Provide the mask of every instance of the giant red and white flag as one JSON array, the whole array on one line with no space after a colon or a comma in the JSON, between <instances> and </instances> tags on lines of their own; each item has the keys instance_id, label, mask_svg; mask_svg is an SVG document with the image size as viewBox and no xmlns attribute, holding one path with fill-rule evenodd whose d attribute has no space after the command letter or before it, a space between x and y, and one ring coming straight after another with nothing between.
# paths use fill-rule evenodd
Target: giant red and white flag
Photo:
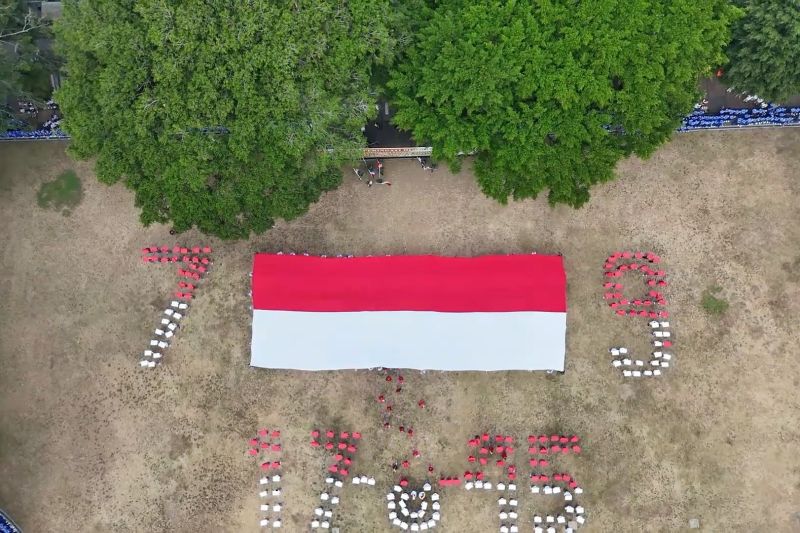
<instances>
[{"instance_id":1,"label":"giant red and white flag","mask_svg":"<svg viewBox=\"0 0 800 533\"><path fill-rule=\"evenodd\" d=\"M566 279L561 256L537 255L498 255L474 257L400 256L338 258L291 255L257 254L254 259L252 282L253 323L251 365L266 368L325 370L381 367L450 370L564 370L566 318Z\"/></svg>"}]
</instances>

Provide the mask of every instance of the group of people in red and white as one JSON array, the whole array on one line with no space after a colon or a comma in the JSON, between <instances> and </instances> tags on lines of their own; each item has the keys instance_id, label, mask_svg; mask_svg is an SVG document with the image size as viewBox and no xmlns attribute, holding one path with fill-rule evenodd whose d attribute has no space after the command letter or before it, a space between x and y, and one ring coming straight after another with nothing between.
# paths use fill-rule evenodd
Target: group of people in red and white
<instances>
[{"instance_id":1,"label":"group of people in red and white","mask_svg":"<svg viewBox=\"0 0 800 533\"><path fill-rule=\"evenodd\" d=\"M164 350L168 348L179 328L180 322L185 315L199 282L208 271L211 263L210 256L212 249L208 246L182 247L177 245L171 248L167 246L151 246L141 249L143 262L160 264L171 263L180 263L185 264L187 268L178 268L179 277L190 279L192 281L179 280L178 289L174 294L175 298L163 312L159 323L154 330L154 338L150 340L149 347L143 353L140 366L144 368L154 368L161 362Z\"/></svg>"},{"instance_id":2,"label":"group of people in red and white","mask_svg":"<svg viewBox=\"0 0 800 533\"><path fill-rule=\"evenodd\" d=\"M283 508L282 465L280 458L283 448L281 441L281 431L276 429L271 431L266 428L259 428L256 436L249 439L248 455L255 458L259 461L262 474L259 480L260 514L261 512L260 524L261 528L281 528L283 524L282 513Z\"/></svg>"},{"instance_id":3,"label":"group of people in red and white","mask_svg":"<svg viewBox=\"0 0 800 533\"><path fill-rule=\"evenodd\" d=\"M665 308L667 301L661 290L668 285L665 277L667 273L656 266L662 259L654 252L639 252L621 251L610 254L604 265L604 299L617 315L648 318L651 331L651 343L654 348L648 358L635 358L624 345L608 349L612 359L612 366L621 370L623 377L658 377L672 364L673 356L669 349L673 346L672 334L670 330L669 313ZM615 279L623 276L627 272L640 272L644 277L645 286L648 291L645 296L631 300L623 294L623 285Z\"/></svg>"},{"instance_id":4,"label":"group of people in red and white","mask_svg":"<svg viewBox=\"0 0 800 533\"><path fill-rule=\"evenodd\" d=\"M649 324L651 331L651 343L654 348L647 361L630 357L628 348L622 347L613 347L608 350L612 356L612 365L616 368L620 368L624 377L657 377L662 375L663 369L669 368L673 361L673 355L670 350L674 344L671 339L670 322L653 320Z\"/></svg>"},{"instance_id":5,"label":"group of people in red and white","mask_svg":"<svg viewBox=\"0 0 800 533\"><path fill-rule=\"evenodd\" d=\"M386 497L387 501L388 518L391 524L403 530L422 531L434 528L441 519L440 508L440 495L436 492L432 492L432 485L426 481L420 490L410 490L407 486L395 485L392 492L388 493Z\"/></svg>"},{"instance_id":6,"label":"group of people in red and white","mask_svg":"<svg viewBox=\"0 0 800 533\"><path fill-rule=\"evenodd\" d=\"M351 471L358 447L358 443L362 437L361 433L357 431L340 431L329 429L322 431L314 429L311 433L310 445L314 448L322 448L333 455L333 462L328 466L325 481L325 486L320 494L320 504L315 509L310 522L311 529L327 529L331 527L335 507L339 504L342 489L349 476L353 485L375 486L375 479L364 475L352 475Z\"/></svg>"}]
</instances>

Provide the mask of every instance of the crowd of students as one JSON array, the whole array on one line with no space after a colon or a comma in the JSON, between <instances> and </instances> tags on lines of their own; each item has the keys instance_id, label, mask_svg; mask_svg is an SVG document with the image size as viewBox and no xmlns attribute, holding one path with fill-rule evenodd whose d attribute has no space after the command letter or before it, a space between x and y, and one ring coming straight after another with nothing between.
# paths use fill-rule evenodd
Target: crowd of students
<instances>
[{"instance_id":1,"label":"crowd of students","mask_svg":"<svg viewBox=\"0 0 800 533\"><path fill-rule=\"evenodd\" d=\"M394 485L393 492L387 493L387 502L388 518L393 525L403 530L421 531L435 528L441 518L440 509L439 494L435 492L430 493L430 498L426 497L433 487L426 481L421 490L410 490L400 485Z\"/></svg>"},{"instance_id":2,"label":"crowd of students","mask_svg":"<svg viewBox=\"0 0 800 533\"><path fill-rule=\"evenodd\" d=\"M248 442L248 454L260 463L260 468L263 473L259 481L259 491L261 519L259 523L261 527L281 528L283 521L281 513L283 508L282 491L282 464L280 460L280 455L283 449L280 430L270 430L266 428L260 428L255 436L251 437Z\"/></svg>"},{"instance_id":3,"label":"crowd of students","mask_svg":"<svg viewBox=\"0 0 800 533\"><path fill-rule=\"evenodd\" d=\"M144 351L139 363L142 368L154 368L161 363L164 351L168 348L180 326L180 321L188 310L189 302L193 297L193 291L198 288L198 283L207 272L210 267L210 255L212 251L211 247L207 246L184 247L177 245L172 247L164 246L149 246L141 249L142 261L146 263L179 263L187 265L187 269L179 268L178 273L180 277L191 279L194 283L182 280L178 281L178 289L174 294L175 298L164 311L159 323L154 330L155 337L150 340L149 347Z\"/></svg>"},{"instance_id":4,"label":"crowd of students","mask_svg":"<svg viewBox=\"0 0 800 533\"><path fill-rule=\"evenodd\" d=\"M684 119L683 124L677 129L682 132L697 130L740 127L765 126L800 126L800 107L783 107L769 104L766 108L743 109L724 108L715 114L708 114L701 109L697 109ZM63 139L69 136L59 127L60 116L53 120L45 122L45 127L33 130L12 129L0 134L0 139ZM368 179L362 169L354 168L357 177L369 185L391 185L383 177L380 169L371 168ZM435 170L435 166L426 161L421 163L424 169L431 171Z\"/></svg>"},{"instance_id":5,"label":"crowd of students","mask_svg":"<svg viewBox=\"0 0 800 533\"><path fill-rule=\"evenodd\" d=\"M9 130L0 134L0 139L36 139L40 138L51 139L65 139L69 136L62 130L57 128L55 129L43 129L29 130Z\"/></svg>"},{"instance_id":6,"label":"crowd of students","mask_svg":"<svg viewBox=\"0 0 800 533\"><path fill-rule=\"evenodd\" d=\"M800 126L800 107L784 107L770 104L765 107L753 108L742 108L738 109L732 108L722 108L717 114L708 114L701 109L697 109L685 119L678 131L690 131L695 130L754 126Z\"/></svg>"},{"instance_id":7,"label":"crowd of students","mask_svg":"<svg viewBox=\"0 0 800 533\"><path fill-rule=\"evenodd\" d=\"M321 492L319 506L315 508L310 524L311 530L330 529L333 522L335 507L339 502L344 485L347 479L351 479L352 484L359 485L375 486L376 482L374 478L364 475L354 475L351 470L356 453L362 437L361 433L357 431L344 431L329 429L322 431L315 429L311 433L311 447L328 450L333 456L334 461L328 466L325 482L326 485Z\"/></svg>"}]
</instances>

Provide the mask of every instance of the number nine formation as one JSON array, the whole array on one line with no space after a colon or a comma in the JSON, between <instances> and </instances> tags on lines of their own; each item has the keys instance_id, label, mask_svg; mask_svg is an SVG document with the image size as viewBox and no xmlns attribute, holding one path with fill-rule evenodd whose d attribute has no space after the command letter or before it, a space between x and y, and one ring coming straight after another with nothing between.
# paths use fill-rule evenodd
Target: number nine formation
<instances>
[{"instance_id":1,"label":"number nine formation","mask_svg":"<svg viewBox=\"0 0 800 533\"><path fill-rule=\"evenodd\" d=\"M658 267L662 259L653 252L634 252L624 251L611 254L604 264L604 298L617 316L648 319L652 338L651 342L654 348L647 363L644 359L635 358L626 346L610 347L609 352L613 358L612 365L622 371L622 375L629 378L661 376L664 369L669 368L674 356L669 350L673 345L670 328L669 313L666 309L667 301L663 292L668 285L666 278L666 272ZM642 275L646 294L638 297L626 297L623 291L625 286L618 279L626 275Z\"/></svg>"}]
</instances>

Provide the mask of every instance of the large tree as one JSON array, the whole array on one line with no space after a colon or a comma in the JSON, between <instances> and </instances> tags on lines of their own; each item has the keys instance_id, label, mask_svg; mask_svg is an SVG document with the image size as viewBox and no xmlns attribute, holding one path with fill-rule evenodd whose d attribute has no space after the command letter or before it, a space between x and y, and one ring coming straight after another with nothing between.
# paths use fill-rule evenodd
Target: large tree
<instances>
[{"instance_id":1,"label":"large tree","mask_svg":"<svg viewBox=\"0 0 800 533\"><path fill-rule=\"evenodd\" d=\"M727 52L730 63L725 76L726 82L738 89L774 101L784 101L789 97L800 93L800 0L746 0L742 2L745 8L745 15L733 27L731 42Z\"/></svg>"},{"instance_id":2,"label":"large tree","mask_svg":"<svg viewBox=\"0 0 800 533\"><path fill-rule=\"evenodd\" d=\"M37 46L36 40L49 36L49 21L40 19L30 8L26 0L0 0L0 129L5 130L15 111L6 107L6 103L16 100L28 100L42 105L50 93L49 71L55 67L55 61L51 55Z\"/></svg>"},{"instance_id":3,"label":"large tree","mask_svg":"<svg viewBox=\"0 0 800 533\"><path fill-rule=\"evenodd\" d=\"M395 70L389 84L397 109L395 124L411 131L418 142L432 143L434 155L457 167L461 153L475 152L477 177L484 193L501 201L534 197L548 188L550 202L579 206L588 200L590 185L612 179L617 160L633 153L646 157L670 135L698 99L697 78L722 61L729 23L738 11L725 0L597 0L592 2L559 0L508 1L495 0L454 0L438 4L405 61Z\"/></svg>"},{"instance_id":4,"label":"large tree","mask_svg":"<svg viewBox=\"0 0 800 533\"><path fill-rule=\"evenodd\" d=\"M65 113L64 127L72 138L70 152L81 158L95 157L98 179L109 184L122 180L134 191L144 224L170 221L178 232L193 227L226 238L238 238L270 228L276 218L289 219L303 213L311 202L340 183L342 161L356 157L364 143L361 129L374 109L375 94L369 83L373 67L392 61L393 39L389 29L395 16L387 0L245 0L211 3L205 0L79 0L67 3L56 30L66 62L66 79L56 98Z\"/></svg>"}]
</instances>

